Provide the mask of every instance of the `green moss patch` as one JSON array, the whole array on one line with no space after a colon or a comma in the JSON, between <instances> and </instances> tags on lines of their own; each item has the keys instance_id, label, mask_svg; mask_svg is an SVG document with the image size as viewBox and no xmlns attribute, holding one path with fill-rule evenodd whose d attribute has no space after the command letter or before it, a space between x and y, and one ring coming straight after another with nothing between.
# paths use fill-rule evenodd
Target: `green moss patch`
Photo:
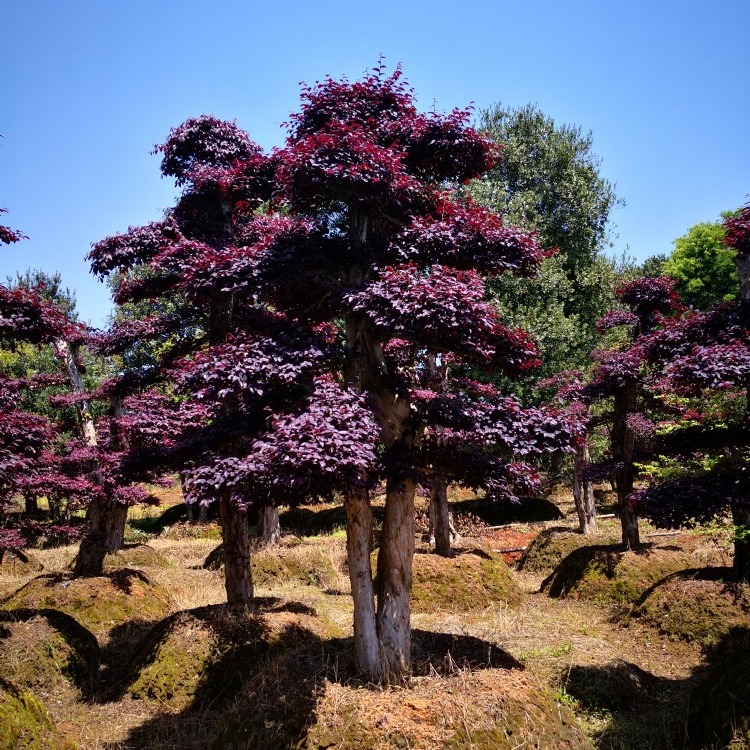
<instances>
[{"instance_id":1,"label":"green moss patch","mask_svg":"<svg viewBox=\"0 0 750 750\"><path fill-rule=\"evenodd\" d=\"M75 745L64 740L57 731L43 702L31 693L20 689L0 677L0 746L5 750L75 750Z\"/></svg>"},{"instance_id":2,"label":"green moss patch","mask_svg":"<svg viewBox=\"0 0 750 750\"><path fill-rule=\"evenodd\" d=\"M679 571L695 567L695 558L679 550L662 548L646 548L638 552L624 551L617 545L594 545L577 549L567 556L542 584L542 590L554 597L584 598L628 607L636 603L646 591L667 577Z\"/></svg>"},{"instance_id":3,"label":"green moss patch","mask_svg":"<svg viewBox=\"0 0 750 750\"><path fill-rule=\"evenodd\" d=\"M613 537L594 536L571 532L566 529L553 528L542 531L528 546L518 564L519 569L534 573L548 573L552 571L569 555L576 550L587 546L607 544L616 544L617 540Z\"/></svg>"},{"instance_id":4,"label":"green moss patch","mask_svg":"<svg viewBox=\"0 0 750 750\"><path fill-rule=\"evenodd\" d=\"M511 570L497 554L477 547L473 549L455 550L452 557L442 557L434 554L418 553L414 555L411 600L413 613L426 612L480 611L496 605L515 607L521 604L523 596Z\"/></svg>"},{"instance_id":5,"label":"green moss patch","mask_svg":"<svg viewBox=\"0 0 750 750\"><path fill-rule=\"evenodd\" d=\"M100 651L95 637L71 617L55 610L20 610L0 611L0 621L3 632L0 641L0 661L3 665L3 674L17 686L34 692L45 699L56 697L74 686L89 695L98 671Z\"/></svg>"},{"instance_id":6,"label":"green moss patch","mask_svg":"<svg viewBox=\"0 0 750 750\"><path fill-rule=\"evenodd\" d=\"M126 545L122 550L112 554L108 554L105 559L105 570L113 570L127 567L140 568L156 568L161 569L170 567L170 562L162 555L150 546L141 544Z\"/></svg>"},{"instance_id":7,"label":"green moss patch","mask_svg":"<svg viewBox=\"0 0 750 750\"><path fill-rule=\"evenodd\" d=\"M339 576L331 559L320 547L303 543L290 547L275 547L271 549L261 549L251 554L251 566L254 586L273 589L277 585L294 582L326 589L336 585ZM212 570L220 570L224 563L223 545L220 545L207 556L203 567Z\"/></svg>"},{"instance_id":8,"label":"green moss patch","mask_svg":"<svg viewBox=\"0 0 750 750\"><path fill-rule=\"evenodd\" d=\"M100 577L76 578L59 575L45 575L35 578L4 601L1 608L6 610L21 609L53 609L68 614L99 638L105 637L117 626L134 623L155 622L165 617L174 606L171 597L164 588L152 582L140 571L125 569Z\"/></svg>"},{"instance_id":9,"label":"green moss patch","mask_svg":"<svg viewBox=\"0 0 750 750\"><path fill-rule=\"evenodd\" d=\"M725 568L681 572L669 577L652 588L641 598L632 612L633 616L671 637L698 643L705 647L715 645L734 627L743 626L750 627L750 587L717 579L722 574L728 578L731 571Z\"/></svg>"},{"instance_id":10,"label":"green moss patch","mask_svg":"<svg viewBox=\"0 0 750 750\"><path fill-rule=\"evenodd\" d=\"M260 600L260 606L255 612L219 605L176 613L155 626L138 647L126 690L134 698L156 701L175 710L197 705L212 704L230 698L258 668L259 663L273 653L315 640L329 638L333 631L332 626L305 607L273 600Z\"/></svg>"},{"instance_id":11,"label":"green moss patch","mask_svg":"<svg viewBox=\"0 0 750 750\"><path fill-rule=\"evenodd\" d=\"M694 747L727 748L731 750L745 750L750 747L750 646L750 627L733 628L709 653L706 666L690 697L687 730Z\"/></svg>"}]
</instances>

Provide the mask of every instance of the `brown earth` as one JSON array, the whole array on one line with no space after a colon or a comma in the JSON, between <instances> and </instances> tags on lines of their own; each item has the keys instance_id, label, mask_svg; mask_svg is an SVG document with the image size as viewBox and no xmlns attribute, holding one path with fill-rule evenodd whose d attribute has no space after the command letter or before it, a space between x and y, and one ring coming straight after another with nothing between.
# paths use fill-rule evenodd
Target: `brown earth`
<instances>
[{"instance_id":1,"label":"brown earth","mask_svg":"<svg viewBox=\"0 0 750 750\"><path fill-rule=\"evenodd\" d=\"M718 645L704 652L705 637L676 635L665 627L656 603L691 595L687 577L650 574L641 582L639 568L627 562L628 585L635 580L635 604L643 609L624 619L616 598L606 596L553 598L540 590L546 571L509 571L509 548L527 546L542 531L576 526L570 504L560 503L566 518L545 522L504 524L494 530L477 523L451 559L435 558L422 545L415 559L412 684L404 689L372 690L356 680L351 662L351 603L345 571L345 540L340 533L312 538L285 537L279 557L295 558L295 572L287 576L272 560L258 578L257 610L239 616L222 605L224 594L221 574L200 567L216 542L214 524L202 538L200 525L185 524L186 533L150 535L147 543L169 566L152 557L134 570L125 567L101 578L73 581L64 570L75 549L34 551L50 575L29 572L0 575L0 594L5 593L0 633L0 676L12 684L5 705L28 701L37 729L58 744L22 744L18 748L76 746L85 750L248 748L416 748L432 750L539 747L676 750L684 747L688 727L706 750L727 735L709 727L724 722L727 704L736 718L745 709L727 698L727 690L740 699L745 667L719 649L729 636L717 632ZM652 538L657 559L689 558L693 569L715 560L718 547L699 535ZM83 632L80 643L48 615L50 609L74 619ZM79 674L95 670L94 646L88 652L81 643L99 646L101 663L92 687ZM702 581L701 596L724 596L720 581ZM316 506L309 513L325 512L325 526L340 516L337 508ZM615 522L602 522L602 541L617 533ZM700 716L687 710L706 696ZM10 671L5 655L13 653L18 661ZM326 571L327 581L303 571ZM48 670L49 688L41 687L43 670ZM468 589L471 602L457 605Z\"/></svg>"}]
</instances>

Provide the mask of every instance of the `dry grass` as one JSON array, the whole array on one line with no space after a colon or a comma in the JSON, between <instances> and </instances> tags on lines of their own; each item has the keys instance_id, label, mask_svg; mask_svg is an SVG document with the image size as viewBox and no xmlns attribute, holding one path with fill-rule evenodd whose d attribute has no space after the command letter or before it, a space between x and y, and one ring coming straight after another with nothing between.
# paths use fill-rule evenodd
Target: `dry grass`
<instances>
[{"instance_id":1,"label":"dry grass","mask_svg":"<svg viewBox=\"0 0 750 750\"><path fill-rule=\"evenodd\" d=\"M279 696L301 691L309 720L315 714L315 738L319 746L377 748L505 748L491 723L482 724L481 716L503 717L516 698L531 705L541 685L556 699L526 713L537 721L553 705L562 713L571 708L600 749L674 750L682 746L675 738L670 712L677 718L703 657L698 645L670 639L634 619L625 627L613 619L615 610L606 603L572 599L555 600L539 592L543 575L516 571L512 575L524 594L522 606L510 607L497 600L474 612L449 606L413 614L412 627L421 633L497 649L523 665L526 669L456 670L448 677L421 671L408 692L364 692L337 674L340 657L342 674L351 645L333 640L351 636L352 610L343 534L301 538L287 535L277 553L308 562L324 555L330 560L334 577L323 585L312 579L269 577L255 591L260 598L290 602L326 623L326 637L319 635L302 661L291 651L288 661L268 662L269 673L257 680L258 689L277 678ZM212 748L218 733L228 727L219 705L194 712L120 693L93 704L60 692L59 699L51 697L48 707L61 735L75 741L82 750L130 750L152 748L195 750ZM170 562L169 568L143 568L149 580L170 592L172 613L220 604L225 601L223 574L201 568L206 557L217 545L216 539L165 534L150 537L147 543ZM629 707L609 707L599 699L605 693L624 689L642 673L648 674L643 691L655 690L655 696L633 712ZM72 546L31 552L48 572L66 572L77 550ZM0 596L4 598L35 577L34 573L0 576ZM576 526L569 497L563 504L565 520L522 527L538 531L551 525ZM342 744L339 728L345 725L360 733L359 744ZM694 555L706 548L706 559L713 559L703 540L679 539ZM311 506L310 512L327 511L326 523L336 519L336 506ZM313 687L304 688L305 664L316 673ZM617 532L615 520L601 523L603 535ZM381 733L374 739L367 725L379 717ZM493 533L492 544L503 545L502 530ZM248 706L239 702L236 707L240 721ZM257 747L290 747L271 743ZM164 508L147 511L157 516ZM320 667L323 651L328 661ZM239 742L224 747L245 747Z\"/></svg>"}]
</instances>

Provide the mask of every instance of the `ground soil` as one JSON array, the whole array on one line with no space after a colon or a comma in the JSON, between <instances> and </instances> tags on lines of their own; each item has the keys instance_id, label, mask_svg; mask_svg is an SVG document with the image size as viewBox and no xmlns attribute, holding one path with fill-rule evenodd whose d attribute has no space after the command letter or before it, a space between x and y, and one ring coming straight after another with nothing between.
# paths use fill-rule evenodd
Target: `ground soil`
<instances>
[{"instance_id":1,"label":"ground soil","mask_svg":"<svg viewBox=\"0 0 750 750\"><path fill-rule=\"evenodd\" d=\"M481 570L477 548L507 571L519 596L495 595L474 607L416 607L412 616L415 679L411 687L397 691L370 691L351 679L351 606L345 557L345 537L337 527L338 509L332 506L295 510L295 524L325 528L327 534L305 537L299 528L283 537L279 558L296 564L275 568L266 562L258 582L258 617L270 625L261 639L265 656L248 667L235 692L217 699L215 676L234 686L231 670L215 672L201 664L180 692L158 675L177 674L174 663L159 670L159 654L199 653L206 659L205 642L224 657L223 668L250 652L232 649L248 639L246 626L218 635L213 620L226 621L221 606L225 599L221 570L204 569L203 562L217 544L215 524L195 525L159 524L159 508L146 517L132 519L129 531L158 554L142 554L125 570L82 584L70 582L68 567L76 551L73 547L32 551L45 572L5 570L0 575L1 608L54 608L80 619L98 641L103 672L97 692L80 680L41 696L62 748L67 741L84 750L196 750L215 747L322 748L409 748L453 750L516 747L669 750L691 746L686 738L691 692L706 674L706 643L657 628L652 608L640 617L609 602L584 597L553 598L540 590L545 573L510 570L530 542L546 528L575 529L575 513L566 494L551 497L561 511L549 520L515 518L496 524L459 517L461 536L454 559L432 560L426 541L418 541L418 555L432 576L451 570L451 560L470 560L464 575ZM723 553L726 537L692 535L685 537L652 537L653 544L677 547L701 562ZM0 639L24 638L19 654L35 645L26 618L22 625L0 623ZM248 734L248 718L262 697L269 702L267 718L254 717L261 734ZM39 643L55 643L49 619L39 617ZM118 603L126 592L134 593L135 613ZM600 522L603 538L616 532L615 520ZM108 615L100 617L95 604L97 585ZM463 494L454 498L458 504L469 503L473 514L480 506ZM508 728L520 715L523 728L509 735ZM0 678L12 680L14 674L0 666ZM673 587L690 597L681 578ZM655 531L643 525L644 538Z\"/></svg>"}]
</instances>

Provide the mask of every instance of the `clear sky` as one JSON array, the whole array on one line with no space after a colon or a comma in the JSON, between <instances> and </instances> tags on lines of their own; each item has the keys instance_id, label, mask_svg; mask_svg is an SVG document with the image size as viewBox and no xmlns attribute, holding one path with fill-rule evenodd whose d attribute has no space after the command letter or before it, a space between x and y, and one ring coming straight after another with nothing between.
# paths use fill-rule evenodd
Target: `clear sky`
<instances>
[{"instance_id":1,"label":"clear sky","mask_svg":"<svg viewBox=\"0 0 750 750\"><path fill-rule=\"evenodd\" d=\"M173 185L159 177L159 160L148 151L186 118L206 113L236 121L265 149L283 143L282 123L298 108L300 81L312 83L326 76L358 78L376 64L381 53L390 67L400 62L422 109L533 103L556 121L591 129L602 172L627 205L613 212L614 254L626 251L637 259L672 250L672 241L697 222L717 220L721 211L745 204L750 190L750 4L749 0L384 0L374 3L337 0L288 0L278 3L229 0L0 0L0 135L0 206L8 209L1 222L25 233L31 239L0 250L0 281L29 267L61 272L65 284L76 290L81 318L102 326L110 307L108 290L89 275L84 257L93 241L159 218L174 199Z\"/></svg>"}]
</instances>

